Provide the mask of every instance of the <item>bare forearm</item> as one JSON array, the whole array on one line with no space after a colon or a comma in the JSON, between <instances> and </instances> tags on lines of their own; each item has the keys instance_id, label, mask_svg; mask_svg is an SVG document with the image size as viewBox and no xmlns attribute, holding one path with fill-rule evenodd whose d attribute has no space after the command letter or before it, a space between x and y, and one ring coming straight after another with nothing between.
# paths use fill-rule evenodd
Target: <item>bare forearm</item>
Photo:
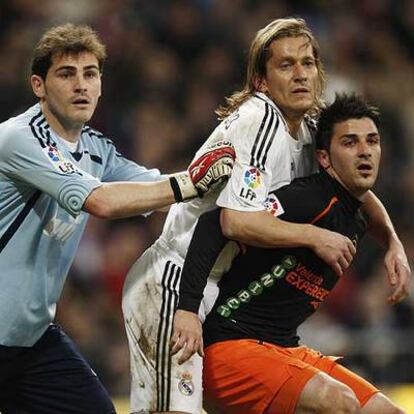
<instances>
[{"instance_id":1,"label":"bare forearm","mask_svg":"<svg viewBox=\"0 0 414 414\"><path fill-rule=\"evenodd\" d=\"M406 298L410 292L411 280L411 269L403 246L395 231L394 227L388 214L385 208L379 199L370 191L364 201L363 209L368 216L368 233L375 238L387 251L385 255L384 262L387 273L388 280L392 289L392 291L388 298L388 303L393 304L400 302Z\"/></svg>"},{"instance_id":2,"label":"bare forearm","mask_svg":"<svg viewBox=\"0 0 414 414\"><path fill-rule=\"evenodd\" d=\"M261 247L280 247L284 248L295 247L304 247L309 248L324 261L340 276L349 266L356 252L355 247L350 239L338 233L308 224L302 224L287 222L277 219L266 211L247 213L223 208L221 216L221 226L224 235L230 239L237 240L249 245Z\"/></svg>"},{"instance_id":3,"label":"bare forearm","mask_svg":"<svg viewBox=\"0 0 414 414\"><path fill-rule=\"evenodd\" d=\"M91 214L101 218L110 219L128 217L159 209L169 205L175 202L174 195L169 180L164 181L145 183L115 182L111 183L106 183L91 192L84 204L83 209Z\"/></svg>"},{"instance_id":4,"label":"bare forearm","mask_svg":"<svg viewBox=\"0 0 414 414\"><path fill-rule=\"evenodd\" d=\"M227 209L223 209L221 215L221 224L223 232L228 238L259 247L312 247L313 226L306 224L289 223L278 219L274 217L266 211L254 212L243 212Z\"/></svg>"}]
</instances>

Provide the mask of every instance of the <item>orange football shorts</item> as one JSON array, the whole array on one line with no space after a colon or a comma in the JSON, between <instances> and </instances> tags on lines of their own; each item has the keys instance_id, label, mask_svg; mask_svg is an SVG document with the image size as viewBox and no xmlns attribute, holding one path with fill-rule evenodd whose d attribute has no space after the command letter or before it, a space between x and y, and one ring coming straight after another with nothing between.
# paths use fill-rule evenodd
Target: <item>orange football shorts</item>
<instances>
[{"instance_id":1,"label":"orange football shorts","mask_svg":"<svg viewBox=\"0 0 414 414\"><path fill-rule=\"evenodd\" d=\"M307 382L316 374L322 371L339 381L347 385L353 390L362 406L379 390L365 380L336 362L338 357L324 356L319 352L305 346L286 348L260 341L243 339L223 341L209 346L205 349L205 355L203 365L203 377L204 395L206 402L206 408L221 409L227 414L263 414L273 400L280 409L280 414L293 414L302 391Z\"/></svg>"}]
</instances>

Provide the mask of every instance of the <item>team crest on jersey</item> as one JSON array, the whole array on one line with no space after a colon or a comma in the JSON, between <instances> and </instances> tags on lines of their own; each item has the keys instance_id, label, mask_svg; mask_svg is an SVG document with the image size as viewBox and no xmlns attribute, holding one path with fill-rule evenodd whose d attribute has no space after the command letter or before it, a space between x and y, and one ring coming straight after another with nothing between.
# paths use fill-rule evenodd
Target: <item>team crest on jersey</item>
<instances>
[{"instance_id":1,"label":"team crest on jersey","mask_svg":"<svg viewBox=\"0 0 414 414\"><path fill-rule=\"evenodd\" d=\"M274 194L270 194L266 199L264 203L264 206L266 210L276 217L284 213L284 209L279 200Z\"/></svg>"},{"instance_id":2,"label":"team crest on jersey","mask_svg":"<svg viewBox=\"0 0 414 414\"><path fill-rule=\"evenodd\" d=\"M184 395L189 396L193 394L195 389L194 384L192 380L192 375L189 373L185 372L181 374L181 379L178 384L178 388L180 392Z\"/></svg>"},{"instance_id":3,"label":"team crest on jersey","mask_svg":"<svg viewBox=\"0 0 414 414\"><path fill-rule=\"evenodd\" d=\"M70 161L66 159L58 149L54 146L46 146L43 150L47 157L55 168L59 171L65 174L75 174L82 175L78 168Z\"/></svg>"},{"instance_id":4,"label":"team crest on jersey","mask_svg":"<svg viewBox=\"0 0 414 414\"><path fill-rule=\"evenodd\" d=\"M252 189L256 189L262 184L262 180L261 175L259 170L255 168L251 168L244 172L244 181L247 186Z\"/></svg>"}]
</instances>

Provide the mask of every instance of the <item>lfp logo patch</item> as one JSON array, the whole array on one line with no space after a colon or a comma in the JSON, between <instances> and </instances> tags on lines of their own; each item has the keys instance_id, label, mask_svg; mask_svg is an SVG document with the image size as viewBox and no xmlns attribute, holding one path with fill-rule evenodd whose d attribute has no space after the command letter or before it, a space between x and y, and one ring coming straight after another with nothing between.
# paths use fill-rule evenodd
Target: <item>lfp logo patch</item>
<instances>
[{"instance_id":1,"label":"lfp logo patch","mask_svg":"<svg viewBox=\"0 0 414 414\"><path fill-rule=\"evenodd\" d=\"M270 194L266 199L264 203L264 206L266 210L276 217L284 213L284 210L280 202L277 197L273 194Z\"/></svg>"},{"instance_id":2,"label":"lfp logo patch","mask_svg":"<svg viewBox=\"0 0 414 414\"><path fill-rule=\"evenodd\" d=\"M262 182L261 175L259 170L255 168L251 168L245 172L244 177L244 181L247 185L249 188L254 189L258 188L261 184Z\"/></svg>"},{"instance_id":3,"label":"lfp logo patch","mask_svg":"<svg viewBox=\"0 0 414 414\"><path fill-rule=\"evenodd\" d=\"M50 159L55 162L62 161L63 161L63 157L56 147L50 146L47 149L47 154Z\"/></svg>"},{"instance_id":4,"label":"lfp logo patch","mask_svg":"<svg viewBox=\"0 0 414 414\"><path fill-rule=\"evenodd\" d=\"M50 145L50 146L43 148L43 152L44 152L51 163L59 172L66 174L76 174L81 176L83 175L81 171L69 160L65 158L59 150L55 147Z\"/></svg>"}]
</instances>

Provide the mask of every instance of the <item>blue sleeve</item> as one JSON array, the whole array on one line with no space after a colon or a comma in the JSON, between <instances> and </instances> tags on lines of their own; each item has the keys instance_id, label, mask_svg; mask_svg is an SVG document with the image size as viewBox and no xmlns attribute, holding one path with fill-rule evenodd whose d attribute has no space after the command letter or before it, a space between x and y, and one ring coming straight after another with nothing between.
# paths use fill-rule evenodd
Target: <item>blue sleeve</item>
<instances>
[{"instance_id":1,"label":"blue sleeve","mask_svg":"<svg viewBox=\"0 0 414 414\"><path fill-rule=\"evenodd\" d=\"M145 167L141 166L134 162L123 157L116 149L116 147L108 139L105 144L106 148L105 150L107 154L106 163L103 176L102 177L102 181L106 182L121 181L128 181L143 182L158 181L164 178L158 169L148 169Z\"/></svg>"},{"instance_id":2,"label":"blue sleeve","mask_svg":"<svg viewBox=\"0 0 414 414\"><path fill-rule=\"evenodd\" d=\"M100 181L86 172L80 169L69 160L65 158L56 146L42 146L32 135L28 128L11 128L5 125L0 137L0 172L10 180L22 183L46 193L56 200L71 216L77 216L80 212L85 201L90 192L101 185Z\"/></svg>"}]
</instances>

